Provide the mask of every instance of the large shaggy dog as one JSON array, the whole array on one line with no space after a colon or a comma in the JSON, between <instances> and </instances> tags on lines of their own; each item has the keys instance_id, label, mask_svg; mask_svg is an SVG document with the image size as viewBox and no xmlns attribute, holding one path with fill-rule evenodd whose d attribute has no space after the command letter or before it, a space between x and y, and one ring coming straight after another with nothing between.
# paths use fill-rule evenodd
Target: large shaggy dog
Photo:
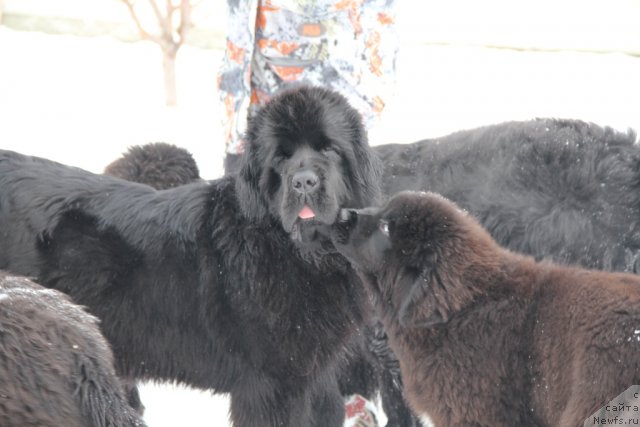
<instances>
[{"instance_id":1,"label":"large shaggy dog","mask_svg":"<svg viewBox=\"0 0 640 427\"><path fill-rule=\"evenodd\" d=\"M97 319L78 306L70 302L68 296L54 290L44 288L23 277L13 276L0 271L0 425L7 427L37 426L42 427L132 427L144 425L134 410L127 404L122 387L116 376L110 347L100 332Z\"/></svg>"},{"instance_id":2,"label":"large shaggy dog","mask_svg":"<svg viewBox=\"0 0 640 427\"><path fill-rule=\"evenodd\" d=\"M160 142L131 147L121 157L110 163L105 169L104 174L117 177L134 182L138 182L149 185L157 189L168 189L200 180L199 171L194 158L186 149L170 144Z\"/></svg>"},{"instance_id":3,"label":"large shaggy dog","mask_svg":"<svg viewBox=\"0 0 640 427\"><path fill-rule=\"evenodd\" d=\"M385 335L380 323L365 327L365 336L348 351L347 360L339 377L339 387L344 396L359 394L370 399L374 399L379 391L381 397L381 402L388 420L387 427L412 427L416 421L404 402L400 377L399 364L386 345ZM165 143L152 143L132 147L120 158L112 162L105 170L104 174L118 177L129 181L143 183L158 189L165 189L200 181L197 166L193 157L187 150ZM141 413L145 411L135 383L125 382L129 402Z\"/></svg>"},{"instance_id":4,"label":"large shaggy dog","mask_svg":"<svg viewBox=\"0 0 640 427\"><path fill-rule=\"evenodd\" d=\"M348 349L359 336L367 302L349 264L317 230L334 222L340 208L361 207L374 203L378 195L378 168L368 146L358 113L340 96L322 89L300 88L275 97L249 124L247 148L240 174L208 183L195 183L164 191L110 177L96 175L46 160L5 151L0 152L0 268L36 277L45 285L66 292L77 302L87 306L101 321L102 330L114 348L118 373L128 379L164 379L231 394L231 421L237 426L340 426L345 415L335 376Z\"/></svg>"},{"instance_id":5,"label":"large shaggy dog","mask_svg":"<svg viewBox=\"0 0 640 427\"><path fill-rule=\"evenodd\" d=\"M500 244L513 250L541 258L598 269L640 272L640 146L636 145L636 135L632 132L621 132L581 121L543 119L523 122L509 122L455 133L441 138L404 145L393 144L374 148L386 167L382 183L384 192L390 195L403 190L433 191L443 195L471 212Z\"/></svg>"},{"instance_id":6,"label":"large shaggy dog","mask_svg":"<svg viewBox=\"0 0 640 427\"><path fill-rule=\"evenodd\" d=\"M538 263L532 258L501 248L473 218L439 195L407 192L393 197L384 207L344 211L332 234L336 248L354 264L381 313L392 347L400 360L408 399L417 413L429 414L437 426L543 426L575 427L602 406L640 380L640 278L634 275L573 268L546 262Z\"/></svg>"}]
</instances>

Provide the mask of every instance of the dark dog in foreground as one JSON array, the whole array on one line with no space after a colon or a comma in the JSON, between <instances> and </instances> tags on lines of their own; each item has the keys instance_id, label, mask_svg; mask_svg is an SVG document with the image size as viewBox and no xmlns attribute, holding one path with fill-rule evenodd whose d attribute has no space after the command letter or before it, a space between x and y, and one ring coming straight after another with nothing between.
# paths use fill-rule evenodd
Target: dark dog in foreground
<instances>
[{"instance_id":1,"label":"dark dog in foreground","mask_svg":"<svg viewBox=\"0 0 640 427\"><path fill-rule=\"evenodd\" d=\"M200 181L199 170L193 156L185 149L166 143L159 142L132 147L118 159L109 164L105 169L104 174L121 178L129 181L143 183L159 190L172 188L189 183Z\"/></svg>"},{"instance_id":2,"label":"dark dog in foreground","mask_svg":"<svg viewBox=\"0 0 640 427\"><path fill-rule=\"evenodd\" d=\"M194 183L163 191L111 177L97 175L42 159L2 150L0 160L0 268L35 277L40 283L67 293L101 320L102 329L113 348L118 373L127 380L155 379L179 382L231 395L230 418L235 426L341 426L345 407L336 381L349 349L362 340L361 328L369 310L363 291L351 267L319 230L334 222L341 208L373 205L378 196L379 169L367 143L359 115L341 96L322 89L301 88L281 94L260 110L249 125L247 147L240 174L205 183Z\"/></svg>"},{"instance_id":3,"label":"dark dog in foreground","mask_svg":"<svg viewBox=\"0 0 640 427\"><path fill-rule=\"evenodd\" d=\"M515 251L531 255L539 259L546 258L565 264L579 264L585 267L606 270L640 272L640 147L636 143L636 134L575 120L540 119L522 122L510 122L458 132L441 138L404 145L394 144L373 148L385 167L382 183L384 193L390 195L403 190L433 191L441 194L471 212L501 245Z\"/></svg>"},{"instance_id":4,"label":"dark dog in foreground","mask_svg":"<svg viewBox=\"0 0 640 427\"><path fill-rule=\"evenodd\" d=\"M543 426L576 427L601 406L640 380L640 278L631 274L605 272L561 266L514 253L499 246L472 216L437 194L405 192L393 197L384 207L341 211L341 221L332 227L332 236L337 249L353 263L380 311L393 349L400 360L407 397L416 412L429 415L437 426Z\"/></svg>"},{"instance_id":5,"label":"dark dog in foreground","mask_svg":"<svg viewBox=\"0 0 640 427\"><path fill-rule=\"evenodd\" d=\"M381 402L388 420L387 427L413 427L416 421L404 402L400 377L399 364L388 348L381 325L377 323L364 329L365 338L348 352L347 361L339 377L339 386L342 394L347 397L358 394L373 400L379 391L381 398ZM158 189L165 189L200 181L195 160L187 150L164 143L154 143L132 147L120 158L111 163L105 170L105 174L118 177L129 181L143 183ZM140 413L144 413L144 406L135 383L125 382L128 397L132 406L138 409Z\"/></svg>"},{"instance_id":6,"label":"dark dog in foreground","mask_svg":"<svg viewBox=\"0 0 640 427\"><path fill-rule=\"evenodd\" d=\"M70 301L69 297L57 291L42 287L23 277L13 276L0 271L0 425L7 427L37 426L42 427L131 427L144 425L134 410L128 405L121 385L116 376L111 350L107 342L100 332L97 319Z\"/></svg>"}]
</instances>

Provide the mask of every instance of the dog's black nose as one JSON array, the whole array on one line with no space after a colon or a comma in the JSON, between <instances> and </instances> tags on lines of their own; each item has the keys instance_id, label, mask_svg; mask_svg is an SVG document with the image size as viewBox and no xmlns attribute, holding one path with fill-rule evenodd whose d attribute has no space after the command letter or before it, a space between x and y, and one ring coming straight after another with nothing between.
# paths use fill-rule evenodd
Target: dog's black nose
<instances>
[{"instance_id":1,"label":"dog's black nose","mask_svg":"<svg viewBox=\"0 0 640 427\"><path fill-rule=\"evenodd\" d=\"M314 191L318 186L319 182L319 178L313 171L309 170L304 170L298 172L293 175L292 182L293 188L297 191L301 193L310 193Z\"/></svg>"}]
</instances>

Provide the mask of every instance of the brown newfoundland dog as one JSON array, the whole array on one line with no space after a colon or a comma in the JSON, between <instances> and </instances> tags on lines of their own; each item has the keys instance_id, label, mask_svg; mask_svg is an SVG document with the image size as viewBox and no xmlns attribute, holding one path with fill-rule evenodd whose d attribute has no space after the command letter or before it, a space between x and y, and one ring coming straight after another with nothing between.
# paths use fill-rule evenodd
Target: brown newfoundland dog
<instances>
[{"instance_id":1,"label":"brown newfoundland dog","mask_svg":"<svg viewBox=\"0 0 640 427\"><path fill-rule=\"evenodd\" d=\"M116 376L111 349L99 330L98 319L86 312L83 308L72 303L67 295L38 285L25 277L16 276L0 271L0 425L4 427L21 427L28 426L51 427L141 427L145 424L128 404L121 384Z\"/></svg>"},{"instance_id":2,"label":"brown newfoundland dog","mask_svg":"<svg viewBox=\"0 0 640 427\"><path fill-rule=\"evenodd\" d=\"M391 346L399 357L408 400L417 413L428 415L439 426L545 426L576 427L601 406L640 380L640 278L629 274L604 272L561 266L548 262L537 263L533 258L511 252L503 248L468 214L449 201L435 194L403 192L391 199L384 207L341 211L341 221L332 227L333 243L354 265L375 300L388 333Z\"/></svg>"},{"instance_id":3,"label":"brown newfoundland dog","mask_svg":"<svg viewBox=\"0 0 640 427\"><path fill-rule=\"evenodd\" d=\"M249 124L247 145L240 173L209 182L195 183L161 191L113 177L97 175L51 161L0 150L0 268L37 278L42 285L62 290L100 319L102 329L114 350L117 372L130 383L142 379L174 381L231 395L230 419L236 427L341 426L344 418L344 403L338 387L338 376L348 352L362 337L362 326L369 309L354 270L319 230L334 222L341 208L361 208L375 203L379 193L379 166L368 145L359 115L341 95L319 88L300 87L281 94L260 110Z\"/></svg>"}]
</instances>

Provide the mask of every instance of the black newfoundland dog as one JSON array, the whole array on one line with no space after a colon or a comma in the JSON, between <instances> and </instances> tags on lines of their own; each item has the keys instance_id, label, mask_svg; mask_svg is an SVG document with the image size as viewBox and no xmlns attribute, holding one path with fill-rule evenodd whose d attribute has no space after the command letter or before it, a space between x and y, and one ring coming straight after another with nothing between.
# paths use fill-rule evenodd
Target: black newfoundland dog
<instances>
[{"instance_id":1,"label":"black newfoundland dog","mask_svg":"<svg viewBox=\"0 0 640 427\"><path fill-rule=\"evenodd\" d=\"M121 384L116 376L111 349L99 329L97 319L70 301L69 297L60 292L42 287L24 277L11 275L0 271L0 425L7 427L37 426L42 427L141 427L145 425L128 403Z\"/></svg>"},{"instance_id":2,"label":"black newfoundland dog","mask_svg":"<svg viewBox=\"0 0 640 427\"><path fill-rule=\"evenodd\" d=\"M341 220L334 225L332 235L337 249L353 263L381 313L391 346L400 360L408 399L417 413L427 415L439 426L547 426L574 427L582 424L588 416L640 380L640 278L635 275L566 267L510 252L498 245L473 217L437 194L404 192L393 197L384 207L342 211Z\"/></svg>"},{"instance_id":3,"label":"black newfoundland dog","mask_svg":"<svg viewBox=\"0 0 640 427\"><path fill-rule=\"evenodd\" d=\"M195 183L163 191L111 177L97 175L49 161L6 151L0 151L0 268L35 277L43 284L65 292L100 318L103 332L113 347L118 372L126 379L164 379L231 394L231 421L237 426L340 426L344 418L344 403L337 386L337 373L354 342L362 339L361 326L367 311L367 301L351 267L319 230L334 222L341 207L358 208L377 203L379 170L366 140L358 113L340 96L322 89L305 87L282 93L260 111L249 125L248 142L240 174L208 183Z\"/></svg>"},{"instance_id":4,"label":"black newfoundland dog","mask_svg":"<svg viewBox=\"0 0 640 427\"><path fill-rule=\"evenodd\" d=\"M636 134L632 131L620 132L610 128L575 120L540 119L522 122L510 122L458 132L438 139L426 140L407 145L395 144L375 147L376 153L384 163L383 192L389 195L405 190L433 191L443 195L471 212L500 244L512 250L566 264L579 264L585 267L619 271L640 272L640 148L636 143Z\"/></svg>"},{"instance_id":5,"label":"black newfoundland dog","mask_svg":"<svg viewBox=\"0 0 640 427\"><path fill-rule=\"evenodd\" d=\"M161 142L156 142L143 145L130 147L128 151L119 158L109 164L105 169L104 174L121 178L129 181L142 183L159 190L172 188L189 183L200 181L199 169L191 153L185 149L174 145Z\"/></svg>"},{"instance_id":6,"label":"black newfoundland dog","mask_svg":"<svg viewBox=\"0 0 640 427\"><path fill-rule=\"evenodd\" d=\"M417 422L405 403L401 384L399 364L388 348L382 324L377 323L365 326L363 339L347 352L347 361L339 377L339 386L342 394L347 398L356 393L370 399L375 399L379 391L381 403L387 417L387 427L412 427ZM104 174L121 178L129 181L143 183L159 190L200 181L197 165L192 155L185 149L167 143L151 143L132 147L121 157L110 163L105 169ZM128 401L142 413L144 406L135 383L127 382Z\"/></svg>"}]
</instances>

